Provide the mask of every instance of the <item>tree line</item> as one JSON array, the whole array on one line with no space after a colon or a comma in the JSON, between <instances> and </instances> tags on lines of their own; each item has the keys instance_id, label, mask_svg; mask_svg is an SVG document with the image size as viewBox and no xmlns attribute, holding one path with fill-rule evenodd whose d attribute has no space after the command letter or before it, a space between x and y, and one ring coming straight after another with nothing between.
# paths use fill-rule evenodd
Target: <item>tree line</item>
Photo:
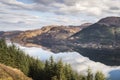
<instances>
[{"instance_id":1,"label":"tree line","mask_svg":"<svg viewBox=\"0 0 120 80\"><path fill-rule=\"evenodd\" d=\"M60 60L57 62L54 61L53 57L50 57L50 59L45 61L46 62L43 62L38 59L36 59L24 53L24 51L23 51L18 48L13 44L8 46L6 42L4 41L6 40L0 40L0 63L4 64L8 66L10 66L14 68L20 69L26 76L30 77L34 80L106 80L106 79L103 73L101 72L97 72L94 74L92 73L90 69L88 69L87 74L88 75L80 74L79 74L73 70L69 64L63 64L62 60Z\"/></svg>"}]
</instances>

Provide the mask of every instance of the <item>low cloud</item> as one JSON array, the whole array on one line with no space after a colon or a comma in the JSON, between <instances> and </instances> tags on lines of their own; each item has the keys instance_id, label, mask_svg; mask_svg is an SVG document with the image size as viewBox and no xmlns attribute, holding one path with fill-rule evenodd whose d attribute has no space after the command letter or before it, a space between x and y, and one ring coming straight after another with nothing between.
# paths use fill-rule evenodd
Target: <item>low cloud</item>
<instances>
[{"instance_id":1,"label":"low cloud","mask_svg":"<svg viewBox=\"0 0 120 80\"><path fill-rule=\"evenodd\" d=\"M72 68L78 72L81 73L85 73L89 67L90 68L91 68L93 73L95 73L97 71L102 71L106 76L111 78L111 80L115 80L117 79L119 80L120 78L119 74L120 72L120 66L113 66L113 67L105 65L99 62L95 62L86 57L83 56L79 53L75 52L71 52L57 53L58 54L50 52L46 50L44 50L40 48L33 47L29 48L21 46L18 44L16 44L18 47L26 52L26 54L30 54L29 55L44 61L48 59L52 56L54 57L55 61L57 61L61 59L63 59L61 60L65 63L71 64Z\"/></svg>"}]
</instances>

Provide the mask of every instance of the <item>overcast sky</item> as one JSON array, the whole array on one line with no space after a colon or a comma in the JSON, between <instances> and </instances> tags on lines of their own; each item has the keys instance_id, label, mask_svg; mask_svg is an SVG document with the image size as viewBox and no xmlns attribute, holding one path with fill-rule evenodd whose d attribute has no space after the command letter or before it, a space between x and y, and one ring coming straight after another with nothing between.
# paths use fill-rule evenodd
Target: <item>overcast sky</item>
<instances>
[{"instance_id":1,"label":"overcast sky","mask_svg":"<svg viewBox=\"0 0 120 80\"><path fill-rule=\"evenodd\" d=\"M104 17L111 16L120 16L120 0L0 0L0 31L5 30L3 31L10 30L26 30L30 29L41 28L42 26L51 25L79 25L86 22L91 22L93 23Z\"/></svg>"}]
</instances>

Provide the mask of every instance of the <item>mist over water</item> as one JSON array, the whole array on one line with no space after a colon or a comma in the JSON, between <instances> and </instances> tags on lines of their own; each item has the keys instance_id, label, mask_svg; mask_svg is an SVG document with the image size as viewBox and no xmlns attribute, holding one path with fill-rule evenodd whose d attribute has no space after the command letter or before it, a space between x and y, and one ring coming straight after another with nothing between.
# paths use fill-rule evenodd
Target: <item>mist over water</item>
<instances>
[{"instance_id":1,"label":"mist over water","mask_svg":"<svg viewBox=\"0 0 120 80\"><path fill-rule=\"evenodd\" d=\"M97 71L102 71L106 76L111 78L111 80L120 80L120 66L115 66L113 67L102 64L103 63L93 61L88 58L83 56L76 52L71 52L57 53L53 53L49 51L41 49L42 48L31 47L27 48L29 47L25 47L18 45L20 44L15 44L15 45L24 51L25 51L26 54L30 54L29 55L39 59L43 61L47 60L48 59L52 56L54 57L55 61L57 61L61 59L62 59L63 62L66 63L70 64L74 70L80 73L85 73L89 67L90 69L91 67L92 72L95 73Z\"/></svg>"}]
</instances>

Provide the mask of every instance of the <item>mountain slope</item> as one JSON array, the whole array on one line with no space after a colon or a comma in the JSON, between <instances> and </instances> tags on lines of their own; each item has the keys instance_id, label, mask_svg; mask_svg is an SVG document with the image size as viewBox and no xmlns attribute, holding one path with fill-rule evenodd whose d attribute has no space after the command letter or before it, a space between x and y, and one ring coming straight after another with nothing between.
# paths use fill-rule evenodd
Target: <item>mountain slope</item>
<instances>
[{"instance_id":1,"label":"mountain slope","mask_svg":"<svg viewBox=\"0 0 120 80\"><path fill-rule=\"evenodd\" d=\"M0 80L33 80L31 79L26 76L19 70L6 66L2 64L0 64Z\"/></svg>"},{"instance_id":2,"label":"mountain slope","mask_svg":"<svg viewBox=\"0 0 120 80\"><path fill-rule=\"evenodd\" d=\"M96 23L88 27L77 33L73 35L69 38L70 41L74 47L71 47L76 51L77 51L83 55L88 57L92 60L101 62L108 65L120 65L120 36L120 17L109 17L102 19Z\"/></svg>"},{"instance_id":3,"label":"mountain slope","mask_svg":"<svg viewBox=\"0 0 120 80\"><path fill-rule=\"evenodd\" d=\"M25 43L28 39L29 41L29 37L31 39L35 38L39 38L39 39L48 37L49 39L49 37L52 38L64 39L73 34L79 31L81 29L78 27L73 27L59 26L46 26L40 29L33 30L25 31L21 33L20 34L20 35L15 36L13 39L13 41L18 42L22 42Z\"/></svg>"},{"instance_id":4,"label":"mountain slope","mask_svg":"<svg viewBox=\"0 0 120 80\"><path fill-rule=\"evenodd\" d=\"M0 38L11 38L20 34L22 31L5 31L7 32L3 31L0 31Z\"/></svg>"},{"instance_id":5,"label":"mountain slope","mask_svg":"<svg viewBox=\"0 0 120 80\"><path fill-rule=\"evenodd\" d=\"M12 41L15 42L19 43L25 46L38 46L36 47L40 46L38 47L42 46L42 48L46 48L52 50L50 51L58 52L70 50L69 47L65 46L66 43L65 42L66 39L77 32L89 25L90 25L90 23L86 23L88 24L85 24L81 26L52 26L54 25L50 26L46 26L40 29L34 30L25 31L16 36L12 38Z\"/></svg>"},{"instance_id":6,"label":"mountain slope","mask_svg":"<svg viewBox=\"0 0 120 80\"><path fill-rule=\"evenodd\" d=\"M120 17L107 17L105 18L104 18L98 21L99 24L103 24L109 26L117 26L115 27L120 26Z\"/></svg>"},{"instance_id":7,"label":"mountain slope","mask_svg":"<svg viewBox=\"0 0 120 80\"><path fill-rule=\"evenodd\" d=\"M79 44L85 44L83 43L91 45L92 48L93 44L96 45L96 48L100 48L98 47L105 48L114 48L118 47L119 49L120 45L119 47L120 41L120 23L119 25L120 21L120 18L118 17L109 17L102 19L98 22L92 25L87 28L86 28L79 32L73 35L72 38L75 38L73 39L79 42Z\"/></svg>"},{"instance_id":8,"label":"mountain slope","mask_svg":"<svg viewBox=\"0 0 120 80\"><path fill-rule=\"evenodd\" d=\"M51 50L52 51L56 52L67 51L72 51L67 45L66 47L66 42L67 38L68 38L72 35L85 28L89 26L90 25L92 24L90 23L87 23L83 24L79 26L57 26L53 25L49 26L44 26L43 28L34 30L20 31L19 31L2 32L2 30L0 33L0 37L2 38L6 38L10 39L14 42L18 43L25 46L30 46L28 47L34 46L41 47L46 49L46 48Z\"/></svg>"},{"instance_id":9,"label":"mountain slope","mask_svg":"<svg viewBox=\"0 0 120 80\"><path fill-rule=\"evenodd\" d=\"M27 55L22 51L14 45L8 46L4 40L0 40L0 63L3 63L1 64L0 65L0 80L32 80L28 78L26 76L28 76L32 78L33 78L33 80L80 80L78 79L82 80L85 79L89 80L91 78L87 77L87 76L92 75L91 76L95 75L93 73L89 71L90 72L85 72L89 75L85 75L82 73L78 74L76 71L72 70L71 66L67 64L65 64L60 60L56 62L56 60L55 62L52 56L50 59L43 62L42 62L39 60L35 58L31 57L28 55ZM14 67L14 69L10 67L9 68L8 65ZM105 78L103 74L101 73L98 77L102 75ZM25 76L23 75L25 74L22 74L24 73L27 75ZM20 70L22 71L17 70L17 69L21 69ZM101 79L99 80L103 80L105 79ZM5 65L3 65L4 63ZM7 66L5 66L6 64ZM22 72L20 72L23 71L23 73ZM95 74L97 74L96 72ZM26 72L27 70L27 73ZM93 77L92 78L93 80Z\"/></svg>"}]
</instances>

